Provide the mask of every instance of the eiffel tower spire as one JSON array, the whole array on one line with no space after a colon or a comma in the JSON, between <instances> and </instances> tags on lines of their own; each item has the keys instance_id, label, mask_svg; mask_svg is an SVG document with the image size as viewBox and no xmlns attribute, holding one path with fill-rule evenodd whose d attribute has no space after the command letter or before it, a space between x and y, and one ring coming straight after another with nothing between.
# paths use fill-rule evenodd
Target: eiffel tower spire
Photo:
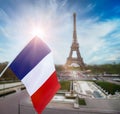
<instances>
[{"instance_id":1,"label":"eiffel tower spire","mask_svg":"<svg viewBox=\"0 0 120 114\"><path fill-rule=\"evenodd\" d=\"M73 14L73 21L74 19L73 24L74 29L72 30L74 30L73 33L73 42L77 42L77 38L76 27L76 13Z\"/></svg>"},{"instance_id":2,"label":"eiffel tower spire","mask_svg":"<svg viewBox=\"0 0 120 114\"><path fill-rule=\"evenodd\" d=\"M69 55L69 57L67 59L66 66L68 66L72 64L73 63L77 64L82 68L84 68L84 64L83 59L80 54L79 47L79 43L77 41L77 37L76 24L76 13L73 13L73 40L71 48ZM72 57L74 51L75 52L76 52L77 57L75 58L76 57Z\"/></svg>"}]
</instances>

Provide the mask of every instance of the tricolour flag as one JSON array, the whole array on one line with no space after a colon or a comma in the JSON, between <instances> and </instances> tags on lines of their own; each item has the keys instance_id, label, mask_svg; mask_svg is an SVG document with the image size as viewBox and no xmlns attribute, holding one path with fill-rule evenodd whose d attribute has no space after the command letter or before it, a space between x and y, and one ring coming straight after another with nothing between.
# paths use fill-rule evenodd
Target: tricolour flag
<instances>
[{"instance_id":1,"label":"tricolour flag","mask_svg":"<svg viewBox=\"0 0 120 114\"><path fill-rule=\"evenodd\" d=\"M38 37L34 37L28 44L20 53L9 66L10 68L23 83L25 85L28 92L31 98L34 107L39 114L42 112L45 107L49 102L60 87L59 83L57 79L56 73L52 56L50 48L39 38Z\"/></svg>"}]
</instances>

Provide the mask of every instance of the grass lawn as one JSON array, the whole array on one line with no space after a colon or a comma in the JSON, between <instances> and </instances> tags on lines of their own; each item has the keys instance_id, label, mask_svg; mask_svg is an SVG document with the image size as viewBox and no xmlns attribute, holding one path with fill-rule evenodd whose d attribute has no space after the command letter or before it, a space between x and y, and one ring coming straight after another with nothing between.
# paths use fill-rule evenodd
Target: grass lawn
<instances>
[{"instance_id":1,"label":"grass lawn","mask_svg":"<svg viewBox=\"0 0 120 114\"><path fill-rule=\"evenodd\" d=\"M86 105L85 99L83 98L79 98L78 101L79 105Z\"/></svg>"},{"instance_id":2,"label":"grass lawn","mask_svg":"<svg viewBox=\"0 0 120 114\"><path fill-rule=\"evenodd\" d=\"M120 92L120 85L114 84L109 82L95 81L96 84L100 86L105 90L109 93L107 94L111 94L114 95L116 91Z\"/></svg>"},{"instance_id":3,"label":"grass lawn","mask_svg":"<svg viewBox=\"0 0 120 114\"><path fill-rule=\"evenodd\" d=\"M70 91L70 81L62 81L60 82L61 88L61 90L65 90Z\"/></svg>"}]
</instances>

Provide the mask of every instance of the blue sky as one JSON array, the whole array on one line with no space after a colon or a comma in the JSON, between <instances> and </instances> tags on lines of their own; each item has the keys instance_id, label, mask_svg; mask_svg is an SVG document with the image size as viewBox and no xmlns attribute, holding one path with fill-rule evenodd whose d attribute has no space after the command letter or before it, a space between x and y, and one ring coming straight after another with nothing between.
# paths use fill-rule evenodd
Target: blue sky
<instances>
[{"instance_id":1,"label":"blue sky","mask_svg":"<svg viewBox=\"0 0 120 114\"><path fill-rule=\"evenodd\" d=\"M73 13L76 12L77 16L77 37L80 47L81 56L86 64L93 64L116 63L120 63L120 0L63 0L0 0L0 62L8 61L12 61L14 58L27 43L35 36L35 32L37 31L38 36L44 40L50 47L53 52L53 56L54 58L55 64L65 64L70 51L70 47L72 43L73 29Z\"/></svg>"}]
</instances>

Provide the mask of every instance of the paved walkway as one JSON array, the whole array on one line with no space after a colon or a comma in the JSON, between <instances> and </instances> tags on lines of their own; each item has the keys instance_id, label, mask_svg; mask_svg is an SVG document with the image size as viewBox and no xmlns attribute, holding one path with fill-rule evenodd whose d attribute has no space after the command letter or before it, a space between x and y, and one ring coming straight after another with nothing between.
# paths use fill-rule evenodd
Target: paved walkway
<instances>
[{"instance_id":1,"label":"paved walkway","mask_svg":"<svg viewBox=\"0 0 120 114\"><path fill-rule=\"evenodd\" d=\"M22 91L15 92L17 93L12 94L2 97L0 97L0 114L19 114L19 105L21 101L26 99L28 96L27 92L24 90L25 91L20 92Z\"/></svg>"},{"instance_id":2,"label":"paved walkway","mask_svg":"<svg viewBox=\"0 0 120 114\"><path fill-rule=\"evenodd\" d=\"M79 109L75 109L73 108L73 104L66 103L62 103L50 102L47 106L47 107L43 112L42 114L119 114L120 112L120 99L105 100L101 99L86 99L87 106L80 106L80 108ZM16 93L3 97L0 98L0 114L36 114L29 97L26 91L24 89L23 91L19 91Z\"/></svg>"},{"instance_id":3,"label":"paved walkway","mask_svg":"<svg viewBox=\"0 0 120 114\"><path fill-rule=\"evenodd\" d=\"M106 95L99 89L97 87L94 83L95 82L83 81L74 81L73 84L75 93L76 91L77 93L83 95L81 94L88 96L86 97L99 98L106 98Z\"/></svg>"}]
</instances>

